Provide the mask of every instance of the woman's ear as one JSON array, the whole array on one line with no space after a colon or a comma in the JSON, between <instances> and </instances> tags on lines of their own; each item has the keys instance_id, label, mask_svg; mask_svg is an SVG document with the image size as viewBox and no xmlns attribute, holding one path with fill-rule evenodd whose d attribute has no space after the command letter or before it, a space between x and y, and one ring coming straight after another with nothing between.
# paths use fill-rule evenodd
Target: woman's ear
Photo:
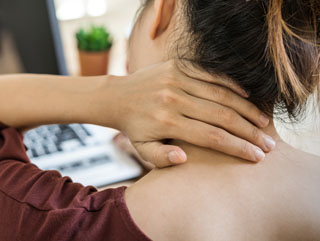
<instances>
[{"instance_id":1,"label":"woman's ear","mask_svg":"<svg viewBox=\"0 0 320 241\"><path fill-rule=\"evenodd\" d=\"M174 13L176 0L155 0L154 3L154 7L155 15L152 26L151 27L150 33L150 37L153 41L155 39L163 33L168 27L170 23Z\"/></svg>"}]
</instances>

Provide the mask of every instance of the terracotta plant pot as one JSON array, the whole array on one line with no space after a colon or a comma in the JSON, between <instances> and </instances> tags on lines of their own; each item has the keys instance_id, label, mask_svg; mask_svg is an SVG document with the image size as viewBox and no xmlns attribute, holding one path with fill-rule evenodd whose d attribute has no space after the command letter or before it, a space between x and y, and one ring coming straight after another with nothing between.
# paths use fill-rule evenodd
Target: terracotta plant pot
<instances>
[{"instance_id":1,"label":"terracotta plant pot","mask_svg":"<svg viewBox=\"0 0 320 241\"><path fill-rule=\"evenodd\" d=\"M105 51L101 52L88 52L79 50L79 56L81 71L81 75L84 76L89 76L106 75L108 72L108 68L109 60L110 50Z\"/></svg>"}]
</instances>

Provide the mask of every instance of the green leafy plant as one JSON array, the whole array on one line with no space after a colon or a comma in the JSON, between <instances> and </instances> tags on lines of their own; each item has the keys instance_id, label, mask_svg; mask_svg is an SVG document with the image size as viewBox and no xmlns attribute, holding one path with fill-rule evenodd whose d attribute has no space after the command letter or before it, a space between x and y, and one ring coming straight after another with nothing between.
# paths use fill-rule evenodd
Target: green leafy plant
<instances>
[{"instance_id":1,"label":"green leafy plant","mask_svg":"<svg viewBox=\"0 0 320 241\"><path fill-rule=\"evenodd\" d=\"M110 34L105 27L101 27L93 26L87 31L82 28L76 34L76 36L78 44L78 49L82 51L97 52L108 50L112 47L113 42L112 38Z\"/></svg>"}]
</instances>

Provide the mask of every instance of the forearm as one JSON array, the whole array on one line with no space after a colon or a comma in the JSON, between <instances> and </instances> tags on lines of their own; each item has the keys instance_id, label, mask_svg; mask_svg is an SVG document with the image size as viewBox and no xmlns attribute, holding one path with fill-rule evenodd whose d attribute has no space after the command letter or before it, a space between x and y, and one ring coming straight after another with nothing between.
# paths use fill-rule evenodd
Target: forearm
<instances>
[{"instance_id":1,"label":"forearm","mask_svg":"<svg viewBox=\"0 0 320 241\"><path fill-rule=\"evenodd\" d=\"M31 127L45 124L66 123L85 123L98 124L101 117L98 116L100 105L104 104L104 109L114 107L113 103L107 103L112 100L111 96L114 91L111 84L109 88L106 88L108 81L114 77L107 77L103 76L99 77L67 77L48 75L2 75L0 79L0 121L5 124L20 129L26 129ZM104 116L104 124L108 124L108 117ZM110 126L113 126L113 121L110 117ZM114 115L110 109L110 115ZM104 96L103 100L98 98Z\"/></svg>"}]
</instances>

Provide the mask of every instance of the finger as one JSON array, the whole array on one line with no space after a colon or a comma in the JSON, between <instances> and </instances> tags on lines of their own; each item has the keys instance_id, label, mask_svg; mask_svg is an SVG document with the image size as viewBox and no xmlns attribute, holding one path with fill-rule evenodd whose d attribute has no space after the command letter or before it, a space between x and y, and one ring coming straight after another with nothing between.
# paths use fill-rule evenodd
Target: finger
<instances>
[{"instance_id":1,"label":"finger","mask_svg":"<svg viewBox=\"0 0 320 241\"><path fill-rule=\"evenodd\" d=\"M122 150L129 154L133 155L134 156L140 160L141 159L142 159L137 151L132 144L129 138L125 135L121 133L118 134L118 135L113 138L114 143Z\"/></svg>"},{"instance_id":2,"label":"finger","mask_svg":"<svg viewBox=\"0 0 320 241\"><path fill-rule=\"evenodd\" d=\"M214 127L202 122L186 118L181 118L179 121L179 128L176 128L172 138L181 140L195 145L213 149L220 152L247 160L251 161L256 162L262 161L265 157L265 153L258 147L254 145L249 142L238 137L232 135L226 131L220 128Z\"/></svg>"},{"instance_id":3,"label":"finger","mask_svg":"<svg viewBox=\"0 0 320 241\"><path fill-rule=\"evenodd\" d=\"M163 143L159 142L145 142L143 143L134 143L134 145L144 160L148 161L154 164L156 167L161 168L185 163L187 160L187 156L183 150L179 147L170 145L164 145Z\"/></svg>"},{"instance_id":4,"label":"finger","mask_svg":"<svg viewBox=\"0 0 320 241\"><path fill-rule=\"evenodd\" d=\"M150 162L148 162L144 160L143 159L136 149L132 144L128 137L121 133L114 138L114 143L122 150L136 158L140 163L146 170L151 170L155 168L155 166Z\"/></svg>"},{"instance_id":5,"label":"finger","mask_svg":"<svg viewBox=\"0 0 320 241\"><path fill-rule=\"evenodd\" d=\"M265 134L259 129L241 116L236 112L228 107L223 106L219 104L205 100L189 96L190 100L189 104L185 105L181 108L181 112L186 116L209 124L218 127L222 128L232 134L246 140L259 147L266 152L272 151L275 147L275 143L271 137Z\"/></svg>"},{"instance_id":6,"label":"finger","mask_svg":"<svg viewBox=\"0 0 320 241\"><path fill-rule=\"evenodd\" d=\"M223 86L230 89L241 96L245 98L249 97L248 93L245 91L238 85L229 78L225 76L213 75L209 73L206 71L202 70L198 67L196 67L190 62L185 61L177 65L181 73L186 76L193 79L200 80L218 85Z\"/></svg>"},{"instance_id":7,"label":"finger","mask_svg":"<svg viewBox=\"0 0 320 241\"><path fill-rule=\"evenodd\" d=\"M231 108L250 121L259 127L264 128L269 124L269 118L252 103L249 101L236 94L232 91L224 87L219 86L201 81L196 80L192 79L188 79L190 80L183 82L182 89L192 96L216 102L220 104Z\"/></svg>"}]
</instances>

